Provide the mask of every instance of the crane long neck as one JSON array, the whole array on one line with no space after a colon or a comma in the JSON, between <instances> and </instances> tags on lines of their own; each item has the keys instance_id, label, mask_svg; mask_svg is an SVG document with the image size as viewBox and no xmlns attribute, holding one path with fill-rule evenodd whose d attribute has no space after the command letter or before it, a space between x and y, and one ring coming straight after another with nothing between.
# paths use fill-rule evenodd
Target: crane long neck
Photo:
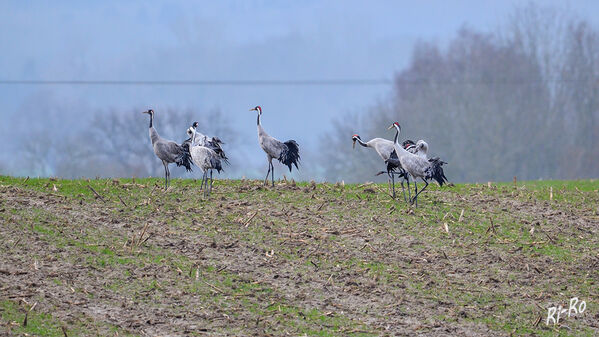
<instances>
[{"instance_id":1,"label":"crane long neck","mask_svg":"<svg viewBox=\"0 0 599 337\"><path fill-rule=\"evenodd\" d=\"M368 144L363 141L359 138L357 138L357 142L362 146L365 147L369 147Z\"/></svg>"},{"instance_id":2,"label":"crane long neck","mask_svg":"<svg viewBox=\"0 0 599 337\"><path fill-rule=\"evenodd\" d=\"M397 126L396 128L396 134L394 138L394 143L396 150L397 155L401 157L402 156L406 154L412 154L407 151L398 143L398 139L400 132L399 128Z\"/></svg>"},{"instance_id":3,"label":"crane long neck","mask_svg":"<svg viewBox=\"0 0 599 337\"><path fill-rule=\"evenodd\" d=\"M257 126L258 136L259 138L262 137L266 136L267 134L263 128L261 124L261 114L259 113L257 117Z\"/></svg>"},{"instance_id":4,"label":"crane long neck","mask_svg":"<svg viewBox=\"0 0 599 337\"><path fill-rule=\"evenodd\" d=\"M261 115L259 112L257 115L257 125L260 126L261 124L261 122L260 117L261 119Z\"/></svg>"},{"instance_id":5,"label":"crane long neck","mask_svg":"<svg viewBox=\"0 0 599 337\"><path fill-rule=\"evenodd\" d=\"M150 134L151 141L153 145L160 137L158 133L154 127L153 126L153 113L150 113L149 136Z\"/></svg>"}]
</instances>

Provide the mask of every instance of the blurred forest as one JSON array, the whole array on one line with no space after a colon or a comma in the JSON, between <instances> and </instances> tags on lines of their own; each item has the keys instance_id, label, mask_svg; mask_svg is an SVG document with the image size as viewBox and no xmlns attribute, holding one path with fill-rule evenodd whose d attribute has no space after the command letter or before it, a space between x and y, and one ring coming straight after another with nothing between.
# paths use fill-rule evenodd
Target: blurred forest
<instances>
[{"instance_id":1,"label":"blurred forest","mask_svg":"<svg viewBox=\"0 0 599 337\"><path fill-rule=\"evenodd\" d=\"M372 150L358 147L348 156L352 134L359 133L364 141L377 137L392 139L395 133L385 129L396 120L403 126L400 139L427 140L430 154L437 155L449 163L445 169L451 181L507 181L516 176L520 179L568 179L599 177L599 32L584 20L563 14L555 10L529 5L514 12L507 24L494 33L483 33L464 27L445 48L422 41L414 48L410 67L395 75L393 92L389 99L375 104L364 113L351 115L337 122L332 132L323 137L323 143L331 145L323 147L322 161L327 163L325 174L327 180L363 181L385 166Z\"/></svg>"},{"instance_id":2,"label":"blurred forest","mask_svg":"<svg viewBox=\"0 0 599 337\"><path fill-rule=\"evenodd\" d=\"M531 5L515 9L509 20L493 32L480 32L464 26L446 46L422 40L414 46L409 66L394 76L392 92L378 102L331 124L331 130L320 137L321 141L317 148L302 147L302 164L299 178L304 180L353 181L375 180L374 174L385 167L373 150L358 147L351 149L351 135L358 132L364 141L377 137L392 139L394 132L386 129L395 120L402 125L401 139L427 140L430 154L439 156L447 162L446 174L453 182L507 181L516 176L520 179L565 179L599 177L599 31L583 19L553 9ZM74 125L64 123L87 108L75 102L45 102L37 99L23 111L36 111L42 108L52 122L15 140L16 159L23 175L73 177L162 176L163 168L153 154L148 136L148 117L140 113L149 107L139 107L126 111L114 109L99 111ZM229 177L256 176L265 174L266 164L254 168L244 158L244 148L257 145L256 137L242 142L226 115L217 110L171 109L156 112L156 127L161 136L180 142L186 139L185 128L194 121L200 121L200 132L218 136L226 142L225 149L230 151L231 167L225 169ZM14 123L31 123L27 113ZM182 175L184 170L173 170L173 176ZM64 127L75 131L65 134Z\"/></svg>"}]
</instances>

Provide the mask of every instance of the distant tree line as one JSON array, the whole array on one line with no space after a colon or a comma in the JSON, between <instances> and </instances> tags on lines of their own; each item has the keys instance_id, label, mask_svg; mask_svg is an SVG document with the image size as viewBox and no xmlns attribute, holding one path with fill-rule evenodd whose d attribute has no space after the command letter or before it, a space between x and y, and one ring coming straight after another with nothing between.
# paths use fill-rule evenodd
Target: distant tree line
<instances>
[{"instance_id":1,"label":"distant tree line","mask_svg":"<svg viewBox=\"0 0 599 337\"><path fill-rule=\"evenodd\" d=\"M335 124L333 132L323 136L322 161L326 180L373 181L373 174L385 167L372 150L359 148L351 152L351 135L358 132L364 140L376 137L391 139L395 133L385 129L395 120L402 125L401 139L426 140L433 155L438 155L447 161L446 172L452 181L504 181L516 176L520 179L562 179L599 177L599 32L586 21L551 9L530 5L515 10L505 26L494 33L484 33L463 27L445 48L426 42L420 42L414 48L410 65L395 76L393 91L389 98L374 105L364 113L351 115Z\"/></svg>"}]
</instances>

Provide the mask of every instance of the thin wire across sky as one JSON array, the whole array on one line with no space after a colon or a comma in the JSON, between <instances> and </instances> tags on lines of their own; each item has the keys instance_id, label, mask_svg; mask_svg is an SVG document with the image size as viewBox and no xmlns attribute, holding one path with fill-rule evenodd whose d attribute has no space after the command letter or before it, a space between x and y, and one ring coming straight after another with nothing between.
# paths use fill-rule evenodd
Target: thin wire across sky
<instances>
[{"instance_id":1,"label":"thin wire across sky","mask_svg":"<svg viewBox=\"0 0 599 337\"><path fill-rule=\"evenodd\" d=\"M314 80L0 80L0 84L9 85L114 85L137 86L293 86L297 85L302 86L347 86L355 85L359 86L364 85L388 85L393 83L392 80L386 79L316 79Z\"/></svg>"},{"instance_id":2,"label":"thin wire across sky","mask_svg":"<svg viewBox=\"0 0 599 337\"><path fill-rule=\"evenodd\" d=\"M598 79L594 78L562 78L530 79L524 78L516 79L484 80L470 79L472 80L452 79L443 80L422 78L418 79L400 79L396 80L387 79L319 79L297 80L0 80L0 85L65 85L84 86L89 85L112 86L385 86L393 84L395 80L399 84L418 85L436 84L441 85L477 85L500 84L510 85L523 84L531 84L551 82L552 83L592 83L599 84Z\"/></svg>"}]
</instances>

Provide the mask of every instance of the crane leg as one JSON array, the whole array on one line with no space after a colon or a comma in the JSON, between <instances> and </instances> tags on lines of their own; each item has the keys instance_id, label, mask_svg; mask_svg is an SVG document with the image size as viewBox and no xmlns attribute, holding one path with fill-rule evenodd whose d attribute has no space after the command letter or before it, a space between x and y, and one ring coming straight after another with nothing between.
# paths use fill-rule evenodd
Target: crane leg
<instances>
[{"instance_id":1,"label":"crane leg","mask_svg":"<svg viewBox=\"0 0 599 337\"><path fill-rule=\"evenodd\" d=\"M396 172L392 171L393 178L394 178L395 173L396 174L400 175L402 179L400 181L402 189L402 193L404 198L404 201L407 203L405 192L405 189L404 182L406 179L407 173L402 169L400 169L400 172ZM394 196L395 198L395 188L394 179L393 179L393 184Z\"/></svg>"},{"instance_id":2,"label":"crane leg","mask_svg":"<svg viewBox=\"0 0 599 337\"><path fill-rule=\"evenodd\" d=\"M395 183L394 176L395 176L394 172L391 172L390 175L391 178L391 182L392 196L394 200L396 198L395 187Z\"/></svg>"},{"instance_id":3,"label":"crane leg","mask_svg":"<svg viewBox=\"0 0 599 337\"><path fill-rule=\"evenodd\" d=\"M401 183L402 190L404 201L404 203L405 201L407 205L407 200L406 198L404 185L404 181L402 178Z\"/></svg>"},{"instance_id":4,"label":"crane leg","mask_svg":"<svg viewBox=\"0 0 599 337\"><path fill-rule=\"evenodd\" d=\"M206 171L205 174L204 187L205 195L208 196L209 196L209 187L208 182L209 184L209 178L208 171Z\"/></svg>"},{"instance_id":5,"label":"crane leg","mask_svg":"<svg viewBox=\"0 0 599 337\"><path fill-rule=\"evenodd\" d=\"M168 162L166 166L167 172L167 177L168 175L167 184L167 189L170 184L171 179L170 176L170 169L168 167Z\"/></svg>"},{"instance_id":6,"label":"crane leg","mask_svg":"<svg viewBox=\"0 0 599 337\"><path fill-rule=\"evenodd\" d=\"M204 183L205 171L202 176L201 187L200 185L200 189L201 191L204 185Z\"/></svg>"},{"instance_id":7,"label":"crane leg","mask_svg":"<svg viewBox=\"0 0 599 337\"><path fill-rule=\"evenodd\" d=\"M414 198L416 201L416 208L417 206L417 199L418 195L424 191L427 187L429 184L424 178L423 180L425 184L425 186L420 190L421 191L417 193Z\"/></svg>"},{"instance_id":8,"label":"crane leg","mask_svg":"<svg viewBox=\"0 0 599 337\"><path fill-rule=\"evenodd\" d=\"M407 187L408 191L408 199L410 203L412 202L411 199L411 189L410 185L409 174L406 174L406 178L408 189Z\"/></svg>"},{"instance_id":9,"label":"crane leg","mask_svg":"<svg viewBox=\"0 0 599 337\"><path fill-rule=\"evenodd\" d=\"M209 196L211 193L213 182L213 172L214 171L210 170L210 189Z\"/></svg>"},{"instance_id":10,"label":"crane leg","mask_svg":"<svg viewBox=\"0 0 599 337\"><path fill-rule=\"evenodd\" d=\"M163 160L163 165L165 169L165 191L167 190L168 186L168 172L167 165Z\"/></svg>"},{"instance_id":11,"label":"crane leg","mask_svg":"<svg viewBox=\"0 0 599 337\"><path fill-rule=\"evenodd\" d=\"M392 195L393 198L395 198L394 189L392 189L392 183L391 183L393 176L393 172L388 170L387 169L388 179L388 191L390 195Z\"/></svg>"},{"instance_id":12,"label":"crane leg","mask_svg":"<svg viewBox=\"0 0 599 337\"><path fill-rule=\"evenodd\" d=\"M204 182L203 186L204 190L204 196L207 196L208 188L208 175L207 171L205 171L203 176L204 178L203 177Z\"/></svg>"},{"instance_id":13,"label":"crane leg","mask_svg":"<svg viewBox=\"0 0 599 337\"><path fill-rule=\"evenodd\" d=\"M271 164L270 164L272 168L271 172L272 186L273 188L274 186L274 166L271 161Z\"/></svg>"},{"instance_id":14,"label":"crane leg","mask_svg":"<svg viewBox=\"0 0 599 337\"><path fill-rule=\"evenodd\" d=\"M415 196L412 200L412 204L416 203L415 204L415 207L417 207L417 199L418 193L417 182L417 178L414 178L415 192Z\"/></svg>"},{"instance_id":15,"label":"crane leg","mask_svg":"<svg viewBox=\"0 0 599 337\"><path fill-rule=\"evenodd\" d=\"M264 181L264 185L268 185L267 184L268 177L271 171L271 167L272 163L270 162L269 162L267 174Z\"/></svg>"},{"instance_id":16,"label":"crane leg","mask_svg":"<svg viewBox=\"0 0 599 337\"><path fill-rule=\"evenodd\" d=\"M401 179L401 191L403 194L403 202L404 200L407 205L408 201L406 199L406 190L403 184L403 183L405 179Z\"/></svg>"},{"instance_id":17,"label":"crane leg","mask_svg":"<svg viewBox=\"0 0 599 337\"><path fill-rule=\"evenodd\" d=\"M395 182L394 175L392 175L392 191L393 199L397 198L396 197L395 188Z\"/></svg>"}]
</instances>

